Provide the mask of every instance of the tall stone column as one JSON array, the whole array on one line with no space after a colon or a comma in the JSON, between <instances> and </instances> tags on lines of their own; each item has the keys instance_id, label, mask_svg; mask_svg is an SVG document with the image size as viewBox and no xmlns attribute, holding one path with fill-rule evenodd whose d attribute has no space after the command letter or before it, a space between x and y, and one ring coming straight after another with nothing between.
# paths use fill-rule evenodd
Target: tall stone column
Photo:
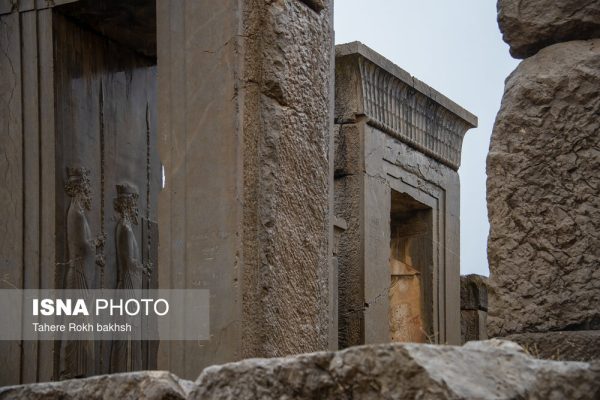
<instances>
[{"instance_id":1,"label":"tall stone column","mask_svg":"<svg viewBox=\"0 0 600 400\"><path fill-rule=\"evenodd\" d=\"M329 1L280 0L269 2L254 0L197 1L193 0L158 1L159 147L161 160L164 166L165 185L159 200L159 242L160 286L175 288L208 288L211 292L211 340L200 343L164 343L158 366L190 378L207 365L254 356L276 356L327 349L328 344L329 310L328 280L332 251L331 247L332 227L330 217L332 166L331 159L333 52L332 5Z\"/></svg>"}]
</instances>

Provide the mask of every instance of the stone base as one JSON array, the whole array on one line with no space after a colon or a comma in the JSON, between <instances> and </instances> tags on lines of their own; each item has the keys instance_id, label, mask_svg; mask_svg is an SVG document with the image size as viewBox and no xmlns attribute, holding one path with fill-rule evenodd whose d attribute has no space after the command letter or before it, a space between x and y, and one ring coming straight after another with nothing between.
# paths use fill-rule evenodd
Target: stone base
<instances>
[{"instance_id":1,"label":"stone base","mask_svg":"<svg viewBox=\"0 0 600 400\"><path fill-rule=\"evenodd\" d=\"M588 361L600 359L600 330L595 330L591 331L563 331L540 333L526 333L509 335L505 339L513 341L523 346L528 353L537 358L564 361Z\"/></svg>"}]
</instances>

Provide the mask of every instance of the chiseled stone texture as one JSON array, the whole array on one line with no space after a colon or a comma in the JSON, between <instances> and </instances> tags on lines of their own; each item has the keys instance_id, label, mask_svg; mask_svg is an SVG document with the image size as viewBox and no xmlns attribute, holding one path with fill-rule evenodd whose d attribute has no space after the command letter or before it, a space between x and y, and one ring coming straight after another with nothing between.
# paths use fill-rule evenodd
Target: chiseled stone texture
<instances>
[{"instance_id":1,"label":"chiseled stone texture","mask_svg":"<svg viewBox=\"0 0 600 400\"><path fill-rule=\"evenodd\" d=\"M324 352L277 359L252 359L205 369L196 382L198 388L190 393L191 399L233 399L455 399L534 399L561 398L594 399L600 397L600 366L596 364L559 362L535 359L524 353L520 347L512 342L498 341L470 342L463 347L410 344L389 344L354 347L336 353Z\"/></svg>"},{"instance_id":2,"label":"chiseled stone texture","mask_svg":"<svg viewBox=\"0 0 600 400\"><path fill-rule=\"evenodd\" d=\"M505 336L513 333L600 328L600 130L600 39L585 41L574 41L550 46L522 62L507 80L502 104L495 123L487 163L487 195L490 230L488 254L491 275L489 281L488 335Z\"/></svg>"},{"instance_id":3,"label":"chiseled stone texture","mask_svg":"<svg viewBox=\"0 0 600 400\"><path fill-rule=\"evenodd\" d=\"M498 23L503 34L503 38L510 46L510 53L516 58L525 58L534 54L544 47L554 44L567 41L600 38L600 2L596 0L498 0L497 6L498 10Z\"/></svg>"},{"instance_id":4,"label":"chiseled stone texture","mask_svg":"<svg viewBox=\"0 0 600 400\"><path fill-rule=\"evenodd\" d=\"M244 342L243 357L272 357L328 349L329 311L328 281L332 250L332 223L330 219L330 181L332 177L333 103L333 34L331 1L312 1L325 6L320 11L299 0L252 1L245 4L247 45L244 77L246 87L244 121L244 221L243 310Z\"/></svg>"},{"instance_id":5,"label":"chiseled stone texture","mask_svg":"<svg viewBox=\"0 0 600 400\"><path fill-rule=\"evenodd\" d=\"M600 360L600 330L594 331L564 331L537 333L525 333L509 335L505 339L513 341L524 347L527 352L534 356L539 358L566 361L585 361Z\"/></svg>"},{"instance_id":6,"label":"chiseled stone texture","mask_svg":"<svg viewBox=\"0 0 600 400\"><path fill-rule=\"evenodd\" d=\"M167 371L142 371L140 372L106 375L83 379L76 379L57 382L40 383L16 386L0 387L0 400L16 400L20 399L35 400L61 399L66 400L135 400L139 399L152 400L174 400L187 398L189 391L194 387L192 382L182 380Z\"/></svg>"}]
</instances>

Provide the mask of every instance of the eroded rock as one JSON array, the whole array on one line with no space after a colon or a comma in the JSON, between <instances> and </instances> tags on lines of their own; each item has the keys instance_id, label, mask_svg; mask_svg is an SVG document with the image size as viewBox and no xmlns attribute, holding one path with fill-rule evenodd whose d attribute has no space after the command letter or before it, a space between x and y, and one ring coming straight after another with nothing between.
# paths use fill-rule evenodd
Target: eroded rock
<instances>
[{"instance_id":1,"label":"eroded rock","mask_svg":"<svg viewBox=\"0 0 600 400\"><path fill-rule=\"evenodd\" d=\"M192 387L192 383L180 379L171 373L164 371L141 371L139 372L105 375L83 379L75 379L57 382L40 383L25 385L4 387L0 388L0 400L16 400L20 399L39 400L59 399L64 400L107 400L111 399L128 400L144 399L149 400L170 400L185 399Z\"/></svg>"},{"instance_id":2,"label":"eroded rock","mask_svg":"<svg viewBox=\"0 0 600 400\"><path fill-rule=\"evenodd\" d=\"M337 352L320 352L282 358L252 359L206 368L195 382L184 381L167 372L159 371L107 375L83 379L0 388L0 400L9 399L117 399L121 400L136 399L156 400L189 399L199 400L302 399L505 399L536 399L559 398L595 399L600 397L600 364L538 360L525 353L516 343L498 340L471 342L463 347L452 346L413 344L386 344L355 347Z\"/></svg>"},{"instance_id":3,"label":"eroded rock","mask_svg":"<svg viewBox=\"0 0 600 400\"><path fill-rule=\"evenodd\" d=\"M539 358L564 361L585 361L600 360L600 331L566 331L535 333L525 333L510 335L505 338L519 344L525 348L527 352L535 357Z\"/></svg>"},{"instance_id":4,"label":"eroded rock","mask_svg":"<svg viewBox=\"0 0 600 400\"><path fill-rule=\"evenodd\" d=\"M510 45L510 53L516 58L525 58L534 54L544 47L554 44L567 41L600 38L600 3L596 0L498 0L498 20L504 41Z\"/></svg>"},{"instance_id":5,"label":"eroded rock","mask_svg":"<svg viewBox=\"0 0 600 400\"><path fill-rule=\"evenodd\" d=\"M489 336L505 336L512 333L600 328L600 185L600 70L600 39L585 41L574 41L550 46L522 62L507 80L502 105L496 120L487 161L487 195L490 229L488 252L490 269L489 292L488 330Z\"/></svg>"},{"instance_id":6,"label":"eroded rock","mask_svg":"<svg viewBox=\"0 0 600 400\"><path fill-rule=\"evenodd\" d=\"M529 357L516 343L494 340L482 342L472 342L462 347L412 344L387 344L355 347L336 353L321 352L294 357L271 359L252 359L205 369L196 382L198 389L189 395L194 399L349 399L462 399L485 398L506 399L519 398L528 399L549 397L590 399L600 397L600 367L584 363L568 363L540 360Z\"/></svg>"}]
</instances>

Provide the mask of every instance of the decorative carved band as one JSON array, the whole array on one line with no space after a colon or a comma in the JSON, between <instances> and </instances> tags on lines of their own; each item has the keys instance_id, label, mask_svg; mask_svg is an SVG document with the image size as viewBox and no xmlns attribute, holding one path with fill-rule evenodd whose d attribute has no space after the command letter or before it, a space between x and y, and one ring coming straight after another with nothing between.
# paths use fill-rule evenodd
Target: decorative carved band
<instances>
[{"instance_id":1,"label":"decorative carved band","mask_svg":"<svg viewBox=\"0 0 600 400\"><path fill-rule=\"evenodd\" d=\"M461 149L464 135L471 125L437 102L365 58L359 57L359 63L364 103L364 112L369 118L369 124L414 147L424 153L456 170L460 167Z\"/></svg>"}]
</instances>

